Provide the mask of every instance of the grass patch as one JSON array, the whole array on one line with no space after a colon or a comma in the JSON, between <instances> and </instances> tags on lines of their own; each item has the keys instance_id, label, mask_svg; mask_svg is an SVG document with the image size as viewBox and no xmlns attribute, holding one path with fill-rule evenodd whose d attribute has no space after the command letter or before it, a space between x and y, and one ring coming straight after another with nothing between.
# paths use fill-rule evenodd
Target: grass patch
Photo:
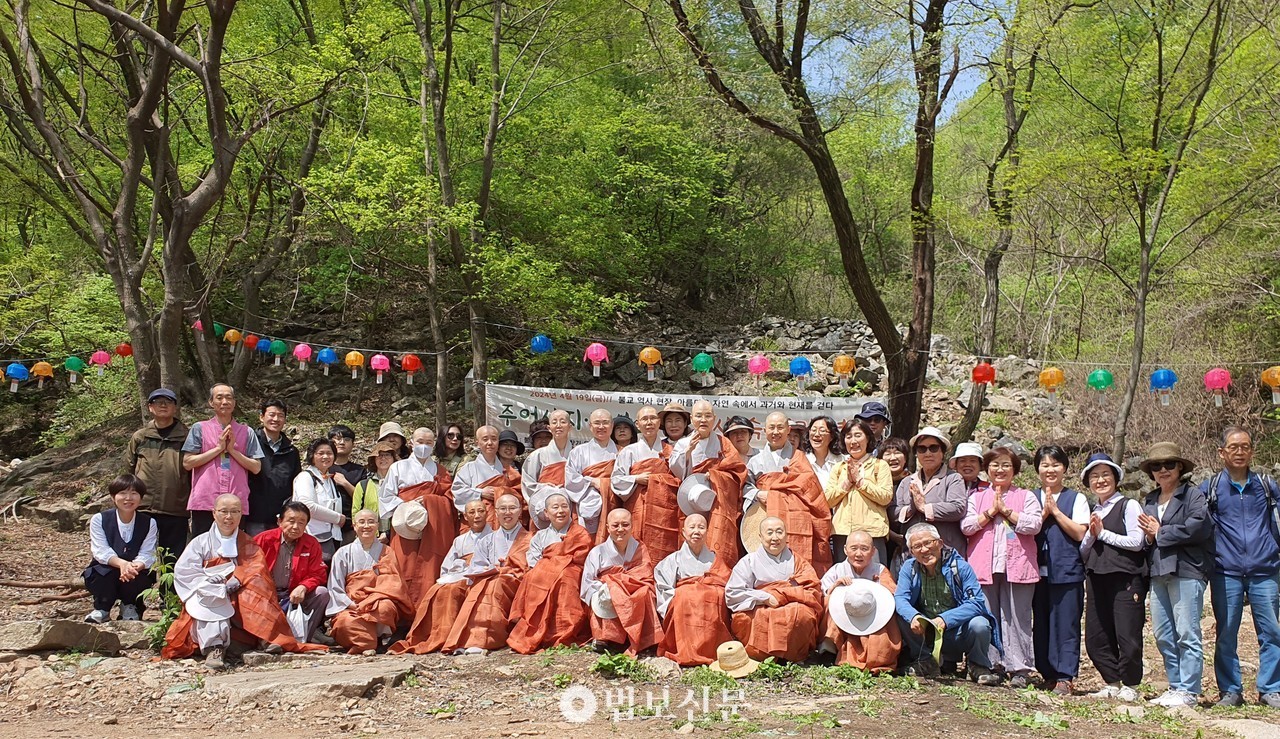
<instances>
[{"instance_id":1,"label":"grass patch","mask_svg":"<svg viewBox=\"0 0 1280 739\"><path fill-rule=\"evenodd\" d=\"M831 729L839 728L840 722L833 715L821 710L804 713L775 713L776 717L793 722L797 728L813 727Z\"/></svg>"},{"instance_id":2,"label":"grass patch","mask_svg":"<svg viewBox=\"0 0 1280 739\"><path fill-rule=\"evenodd\" d=\"M699 666L693 669L685 671L681 677L681 683L687 685L695 687L708 687L721 690L737 689L737 681L729 675L713 670L706 666Z\"/></svg>"},{"instance_id":3,"label":"grass patch","mask_svg":"<svg viewBox=\"0 0 1280 739\"><path fill-rule=\"evenodd\" d=\"M656 676L654 671L634 658L624 654L616 654L614 655L602 655L590 669L590 671L608 679L625 678L637 682L646 682L654 680Z\"/></svg>"},{"instance_id":4,"label":"grass patch","mask_svg":"<svg viewBox=\"0 0 1280 739\"><path fill-rule=\"evenodd\" d=\"M573 676L568 673L557 673L552 679L554 686L558 689L563 689L569 686L573 681Z\"/></svg>"},{"instance_id":5,"label":"grass patch","mask_svg":"<svg viewBox=\"0 0 1280 739\"><path fill-rule=\"evenodd\" d=\"M440 706L422 709L423 714L435 716L436 715L455 714L457 713L456 704L451 701Z\"/></svg>"},{"instance_id":6,"label":"grass patch","mask_svg":"<svg viewBox=\"0 0 1280 739\"><path fill-rule=\"evenodd\" d=\"M957 699L962 710L976 717L994 722L1010 724L1041 730L1063 731L1068 729L1070 725L1066 717L1056 714L1047 714L1040 710L1029 712L1029 706L1023 710L1010 709L1002 703L982 695L975 695L966 687L957 685L940 687L940 693ZM1034 691L1022 691L1016 694L1023 703L1032 704L1039 703Z\"/></svg>"},{"instance_id":7,"label":"grass patch","mask_svg":"<svg viewBox=\"0 0 1280 739\"><path fill-rule=\"evenodd\" d=\"M550 647L542 651L539 657L539 661L542 666L547 667L553 666L559 658L575 654L586 653L591 651L584 647L575 645L567 645L565 646L556 646Z\"/></svg>"}]
</instances>

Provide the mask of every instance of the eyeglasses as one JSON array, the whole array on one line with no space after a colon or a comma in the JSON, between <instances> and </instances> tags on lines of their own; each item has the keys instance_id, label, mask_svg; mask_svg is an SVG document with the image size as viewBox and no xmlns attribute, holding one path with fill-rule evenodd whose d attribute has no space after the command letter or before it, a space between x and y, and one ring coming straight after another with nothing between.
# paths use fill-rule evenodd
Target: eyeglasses
<instances>
[{"instance_id":1,"label":"eyeglasses","mask_svg":"<svg viewBox=\"0 0 1280 739\"><path fill-rule=\"evenodd\" d=\"M1231 444L1222 448L1229 452L1248 452L1252 450L1251 444Z\"/></svg>"},{"instance_id":2,"label":"eyeglasses","mask_svg":"<svg viewBox=\"0 0 1280 739\"><path fill-rule=\"evenodd\" d=\"M934 539L913 544L909 547L911 551L920 552L928 551L940 540Z\"/></svg>"},{"instance_id":3,"label":"eyeglasses","mask_svg":"<svg viewBox=\"0 0 1280 739\"><path fill-rule=\"evenodd\" d=\"M1173 460L1165 460L1167 461L1154 462L1149 465L1150 470L1154 472L1165 471L1170 471L1179 467L1181 463Z\"/></svg>"},{"instance_id":4,"label":"eyeglasses","mask_svg":"<svg viewBox=\"0 0 1280 739\"><path fill-rule=\"evenodd\" d=\"M944 447L939 444L933 444L929 445L919 445L915 448L917 453L938 453L942 452Z\"/></svg>"}]
</instances>

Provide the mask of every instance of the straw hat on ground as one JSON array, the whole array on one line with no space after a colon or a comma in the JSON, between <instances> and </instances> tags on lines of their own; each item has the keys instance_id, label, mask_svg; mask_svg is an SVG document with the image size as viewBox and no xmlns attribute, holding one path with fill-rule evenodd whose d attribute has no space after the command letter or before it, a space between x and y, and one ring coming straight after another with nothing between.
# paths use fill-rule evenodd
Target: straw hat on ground
<instances>
[{"instance_id":1,"label":"straw hat on ground","mask_svg":"<svg viewBox=\"0 0 1280 739\"><path fill-rule=\"evenodd\" d=\"M750 658L741 642L737 641L729 641L717 646L717 660L710 665L710 669L736 678L744 677L756 671L761 663Z\"/></svg>"}]
</instances>

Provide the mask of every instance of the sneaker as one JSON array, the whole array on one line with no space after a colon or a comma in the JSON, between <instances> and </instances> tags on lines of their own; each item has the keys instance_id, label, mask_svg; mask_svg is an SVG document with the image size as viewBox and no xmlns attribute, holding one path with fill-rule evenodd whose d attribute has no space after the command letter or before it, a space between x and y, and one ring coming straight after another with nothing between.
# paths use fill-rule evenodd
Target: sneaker
<instances>
[{"instance_id":1,"label":"sneaker","mask_svg":"<svg viewBox=\"0 0 1280 739\"><path fill-rule=\"evenodd\" d=\"M109 611L100 610L94 610L84 618L85 623L100 624L108 623L110 616Z\"/></svg>"},{"instance_id":2,"label":"sneaker","mask_svg":"<svg viewBox=\"0 0 1280 739\"><path fill-rule=\"evenodd\" d=\"M1024 674L1015 674L1008 679L1009 687L1015 689L1023 689L1029 687L1029 680Z\"/></svg>"},{"instance_id":3,"label":"sneaker","mask_svg":"<svg viewBox=\"0 0 1280 739\"><path fill-rule=\"evenodd\" d=\"M216 646L208 649L205 653L205 659L204 664L206 668L214 670L222 670L226 668L225 658L225 649L221 646Z\"/></svg>"},{"instance_id":4,"label":"sneaker","mask_svg":"<svg viewBox=\"0 0 1280 739\"><path fill-rule=\"evenodd\" d=\"M1259 703L1273 708L1280 708L1280 693L1269 693L1260 695L1259 699Z\"/></svg>"},{"instance_id":5,"label":"sneaker","mask_svg":"<svg viewBox=\"0 0 1280 739\"><path fill-rule=\"evenodd\" d=\"M120 609L120 620L125 621L140 621L141 617L136 606L132 605L122 605Z\"/></svg>"},{"instance_id":6,"label":"sneaker","mask_svg":"<svg viewBox=\"0 0 1280 739\"><path fill-rule=\"evenodd\" d=\"M1051 693L1061 696L1071 696L1074 691L1074 686L1072 681L1058 681L1053 685Z\"/></svg>"},{"instance_id":7,"label":"sneaker","mask_svg":"<svg viewBox=\"0 0 1280 739\"><path fill-rule=\"evenodd\" d=\"M1101 689L1087 696L1091 698L1109 699L1116 698L1119 692L1119 686L1111 685L1106 685Z\"/></svg>"},{"instance_id":8,"label":"sneaker","mask_svg":"<svg viewBox=\"0 0 1280 739\"><path fill-rule=\"evenodd\" d=\"M1200 695L1184 691L1182 692L1182 702L1175 705L1182 705L1182 706L1194 709L1199 707L1199 701Z\"/></svg>"},{"instance_id":9,"label":"sneaker","mask_svg":"<svg viewBox=\"0 0 1280 739\"><path fill-rule=\"evenodd\" d=\"M478 655L483 656L487 654L487 650L477 647L469 647L461 652L466 655Z\"/></svg>"},{"instance_id":10,"label":"sneaker","mask_svg":"<svg viewBox=\"0 0 1280 739\"><path fill-rule=\"evenodd\" d=\"M260 644L259 647L261 651L271 655L278 655L283 654L283 648L278 644L264 640L260 640Z\"/></svg>"},{"instance_id":11,"label":"sneaker","mask_svg":"<svg viewBox=\"0 0 1280 739\"><path fill-rule=\"evenodd\" d=\"M978 684L984 686L994 686L1000 684L1000 678L988 668L977 665L971 665L969 668L969 677Z\"/></svg>"},{"instance_id":12,"label":"sneaker","mask_svg":"<svg viewBox=\"0 0 1280 739\"><path fill-rule=\"evenodd\" d=\"M926 657L908 666L904 671L904 675L922 678L930 678L939 676L938 665L930 658Z\"/></svg>"},{"instance_id":13,"label":"sneaker","mask_svg":"<svg viewBox=\"0 0 1280 739\"><path fill-rule=\"evenodd\" d=\"M1242 694L1237 692L1222 693L1219 699L1214 705L1217 707L1241 707L1244 703Z\"/></svg>"},{"instance_id":14,"label":"sneaker","mask_svg":"<svg viewBox=\"0 0 1280 739\"><path fill-rule=\"evenodd\" d=\"M1116 691L1115 698L1120 701L1132 703L1140 701L1140 696L1133 687L1125 685L1121 687Z\"/></svg>"}]
</instances>

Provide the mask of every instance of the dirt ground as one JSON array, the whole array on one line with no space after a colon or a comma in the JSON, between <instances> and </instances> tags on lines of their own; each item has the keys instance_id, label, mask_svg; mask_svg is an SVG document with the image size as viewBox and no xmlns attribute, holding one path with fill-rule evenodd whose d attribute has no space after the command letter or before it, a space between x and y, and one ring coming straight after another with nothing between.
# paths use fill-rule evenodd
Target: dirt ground
<instances>
[{"instance_id":1,"label":"dirt ground","mask_svg":"<svg viewBox=\"0 0 1280 739\"><path fill-rule=\"evenodd\" d=\"M1171 712L1152 707L1118 708L1116 704L1078 696L1064 700L1038 691L982 688L966 681L856 680L828 667L799 668L771 679L748 679L732 687L708 677L705 670L676 671L658 662L652 675L609 680L591 671L599 656L577 649L527 657L503 651L483 657L413 657L411 674L372 688L364 696L313 704L271 699L235 701L207 691L205 682L213 676L195 661L160 661L150 650L136 650L114 659L68 652L31 655L0 654L0 737L28 735L130 737L157 732L180 736L277 735L479 737L560 737L584 730L598 736L658 737L685 734L733 737L754 736L1076 736L1105 737L1280 736L1280 712L1258 707ZM88 556L86 538L25 521L0 525L0 578L53 579L77 576ZM313 675L377 664L391 657L350 657L337 654L283 659L233 672L244 679L286 669L303 684ZM81 619L90 607L87 600L18 606L36 592L0 587L0 622L55 617ZM592 696L598 709L588 723L568 723L561 709L565 689ZM1151 698L1164 688L1163 671L1150 637L1144 692ZM1247 616L1240 643L1248 687L1256 669L1257 647ZM1100 683L1086 658L1079 688L1092 691ZM1206 660L1206 694L1214 698L1211 647ZM1213 621L1205 618L1205 643L1212 645Z\"/></svg>"}]
</instances>

